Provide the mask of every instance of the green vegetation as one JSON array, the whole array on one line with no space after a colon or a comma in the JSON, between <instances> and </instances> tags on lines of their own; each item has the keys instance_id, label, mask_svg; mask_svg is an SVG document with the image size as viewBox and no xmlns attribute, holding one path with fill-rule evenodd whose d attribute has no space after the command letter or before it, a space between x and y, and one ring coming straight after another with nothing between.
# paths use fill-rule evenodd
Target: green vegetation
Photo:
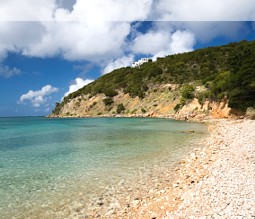
<instances>
[{"instance_id":1,"label":"green vegetation","mask_svg":"<svg viewBox=\"0 0 255 219\"><path fill-rule=\"evenodd\" d=\"M109 106L114 102L112 98L110 97L105 97L107 98L103 99L103 101L105 105L105 106Z\"/></svg>"},{"instance_id":2,"label":"green vegetation","mask_svg":"<svg viewBox=\"0 0 255 219\"><path fill-rule=\"evenodd\" d=\"M174 111L178 111L180 109L182 109L180 108L184 105L180 103L179 103L175 105L174 110Z\"/></svg>"},{"instance_id":3,"label":"green vegetation","mask_svg":"<svg viewBox=\"0 0 255 219\"><path fill-rule=\"evenodd\" d=\"M146 111L143 107L141 110L142 113L146 113Z\"/></svg>"},{"instance_id":4,"label":"green vegetation","mask_svg":"<svg viewBox=\"0 0 255 219\"><path fill-rule=\"evenodd\" d=\"M117 109L116 113L117 111L117 114L119 114L125 110L125 108L123 104L121 103L122 104L118 104Z\"/></svg>"},{"instance_id":5,"label":"green vegetation","mask_svg":"<svg viewBox=\"0 0 255 219\"><path fill-rule=\"evenodd\" d=\"M176 110L188 100L193 98L194 96L198 97L200 103L203 103L206 99L219 101L226 97L229 101L229 106L234 109L241 111L245 111L247 107L255 107L255 41L242 41L238 43L232 43L224 46L214 47L202 49L187 53L168 56L164 58L159 58L154 62L150 61L142 65L138 68L134 68L128 67L115 70L108 74L104 75L98 79L77 91L65 97L62 103L57 103L53 113L58 114L61 110L62 106L70 100L79 96L88 94L92 96L99 94L105 94L106 98L104 100L105 105L110 105L114 102L111 98L117 95L119 91L127 93L132 97L144 98L149 87L154 84L164 84L169 83L182 85L181 95L182 94L180 105L176 106ZM196 94L190 84L194 83L197 85L204 85L207 90Z\"/></svg>"},{"instance_id":6,"label":"green vegetation","mask_svg":"<svg viewBox=\"0 0 255 219\"><path fill-rule=\"evenodd\" d=\"M182 95L182 98L187 99L192 99L194 98L194 94L195 88L191 85L188 84L183 87L181 95Z\"/></svg>"},{"instance_id":7,"label":"green vegetation","mask_svg":"<svg viewBox=\"0 0 255 219\"><path fill-rule=\"evenodd\" d=\"M52 112L53 114L58 115L59 115L64 104L64 102L60 103L56 102L55 105L55 107L53 111Z\"/></svg>"}]
</instances>

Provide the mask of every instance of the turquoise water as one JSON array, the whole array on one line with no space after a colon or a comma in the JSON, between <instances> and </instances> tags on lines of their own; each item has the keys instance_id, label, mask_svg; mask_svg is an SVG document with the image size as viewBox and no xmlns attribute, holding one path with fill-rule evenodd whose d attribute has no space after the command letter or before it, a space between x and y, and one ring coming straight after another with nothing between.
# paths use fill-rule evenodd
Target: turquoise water
<instances>
[{"instance_id":1,"label":"turquoise water","mask_svg":"<svg viewBox=\"0 0 255 219\"><path fill-rule=\"evenodd\" d=\"M77 119L52 119L32 117L25 118L0 118L0 218L25 218L29 216L34 219L39 215L46 214L47 210L51 209L47 214L49 218L53 218L54 212L59 206L65 205L75 200L78 193L83 192L85 201L102 193L107 185L115 184L123 179L132 183L132 179L158 168L168 167L182 156L187 148L191 147L192 141L206 132L205 126L201 124L163 119L133 118L99 118ZM187 130L194 130L195 134L186 134Z\"/></svg>"}]
</instances>

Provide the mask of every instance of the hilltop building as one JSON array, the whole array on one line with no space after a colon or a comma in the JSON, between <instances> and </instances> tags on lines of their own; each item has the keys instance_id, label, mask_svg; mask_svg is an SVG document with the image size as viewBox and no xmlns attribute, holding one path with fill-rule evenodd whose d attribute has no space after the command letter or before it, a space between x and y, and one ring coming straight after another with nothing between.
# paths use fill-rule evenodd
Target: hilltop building
<instances>
[{"instance_id":1,"label":"hilltop building","mask_svg":"<svg viewBox=\"0 0 255 219\"><path fill-rule=\"evenodd\" d=\"M138 67L144 63L149 61L149 58L142 58L136 62L133 62L131 67L133 68Z\"/></svg>"}]
</instances>

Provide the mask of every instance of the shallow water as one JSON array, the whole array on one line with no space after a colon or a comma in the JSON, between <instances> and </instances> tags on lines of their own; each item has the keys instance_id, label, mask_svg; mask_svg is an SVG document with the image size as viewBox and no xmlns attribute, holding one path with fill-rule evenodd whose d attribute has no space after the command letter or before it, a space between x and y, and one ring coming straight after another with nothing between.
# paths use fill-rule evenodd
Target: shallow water
<instances>
[{"instance_id":1,"label":"shallow water","mask_svg":"<svg viewBox=\"0 0 255 219\"><path fill-rule=\"evenodd\" d=\"M104 193L107 186L115 185L123 180L130 185L142 177L173 166L193 145L194 140L206 134L206 127L202 124L163 119L133 118L98 118L76 119L51 119L31 117L25 118L0 118L0 218L24 218L28 217L35 218L39 216L46 218L53 218L56 210L78 199L82 193L84 203ZM196 133L189 134L184 132L194 130Z\"/></svg>"}]
</instances>

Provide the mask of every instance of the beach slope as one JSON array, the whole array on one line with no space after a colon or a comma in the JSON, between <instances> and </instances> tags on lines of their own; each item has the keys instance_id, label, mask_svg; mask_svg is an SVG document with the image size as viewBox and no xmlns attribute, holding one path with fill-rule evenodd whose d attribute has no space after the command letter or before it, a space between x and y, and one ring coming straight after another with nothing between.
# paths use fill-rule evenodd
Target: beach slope
<instances>
[{"instance_id":1,"label":"beach slope","mask_svg":"<svg viewBox=\"0 0 255 219\"><path fill-rule=\"evenodd\" d=\"M182 162L181 166L177 172L177 179L179 176L179 184L174 185L179 193L177 198L178 202L175 209L171 212L167 212L165 218L255 218L255 121L248 120L238 121L233 121L221 120L214 124L209 126L211 130L211 135L206 143L206 147L201 150L196 150L189 158ZM193 178L192 181L185 180L185 178Z\"/></svg>"}]
</instances>

